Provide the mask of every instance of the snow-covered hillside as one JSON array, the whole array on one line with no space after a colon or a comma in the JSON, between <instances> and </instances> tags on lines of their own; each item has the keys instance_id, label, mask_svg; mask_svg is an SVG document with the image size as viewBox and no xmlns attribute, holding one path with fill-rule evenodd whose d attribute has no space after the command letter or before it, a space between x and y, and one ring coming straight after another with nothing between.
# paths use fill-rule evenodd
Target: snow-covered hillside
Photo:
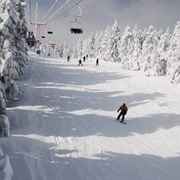
<instances>
[{"instance_id":1,"label":"snow-covered hillside","mask_svg":"<svg viewBox=\"0 0 180 180\"><path fill-rule=\"evenodd\" d=\"M140 72L136 72L121 70L120 65L116 63L100 61L100 66L95 66L95 59L90 59L85 62L83 66L77 66L78 62L72 59L69 63L64 59L40 57L30 52L30 59L27 71L19 82L22 92L22 98L11 103L7 104L7 111L11 126L11 136L0 141L3 152L9 155L14 174L12 180L93 180L128 180L132 179L143 180L176 180L180 178L180 109L180 85L171 84L163 77L146 77ZM129 110L125 120L128 124L124 125L115 120L118 115L116 111L124 101L127 105Z\"/></svg>"}]
</instances>

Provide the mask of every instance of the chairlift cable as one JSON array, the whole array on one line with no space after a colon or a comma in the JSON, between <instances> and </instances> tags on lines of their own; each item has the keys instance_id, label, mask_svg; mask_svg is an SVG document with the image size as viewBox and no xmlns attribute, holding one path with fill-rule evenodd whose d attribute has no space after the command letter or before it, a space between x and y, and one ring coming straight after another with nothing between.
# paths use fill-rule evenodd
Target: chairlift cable
<instances>
[{"instance_id":1,"label":"chairlift cable","mask_svg":"<svg viewBox=\"0 0 180 180\"><path fill-rule=\"evenodd\" d=\"M50 22L50 20L46 22L48 23L53 21L61 16L72 9L76 6L80 4L83 0L80 0L80 1L76 3L76 4L69 8L65 11L51 20Z\"/></svg>"},{"instance_id":2,"label":"chairlift cable","mask_svg":"<svg viewBox=\"0 0 180 180\"><path fill-rule=\"evenodd\" d=\"M59 0L55 0L55 1L51 7L49 9L47 13L46 13L42 19L43 21L45 19L52 10L56 4Z\"/></svg>"},{"instance_id":3,"label":"chairlift cable","mask_svg":"<svg viewBox=\"0 0 180 180\"><path fill-rule=\"evenodd\" d=\"M55 13L51 16L47 19L49 20L59 12L70 0L67 0Z\"/></svg>"},{"instance_id":4,"label":"chairlift cable","mask_svg":"<svg viewBox=\"0 0 180 180\"><path fill-rule=\"evenodd\" d=\"M31 22L31 0L29 0L29 7L30 19L30 24Z\"/></svg>"}]
</instances>

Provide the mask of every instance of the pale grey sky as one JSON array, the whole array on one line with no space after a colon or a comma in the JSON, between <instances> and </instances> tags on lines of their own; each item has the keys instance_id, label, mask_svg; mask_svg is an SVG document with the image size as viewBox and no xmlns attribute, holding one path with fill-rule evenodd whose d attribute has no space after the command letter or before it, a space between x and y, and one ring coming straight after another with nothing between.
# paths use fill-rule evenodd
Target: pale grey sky
<instances>
[{"instance_id":1,"label":"pale grey sky","mask_svg":"<svg viewBox=\"0 0 180 180\"><path fill-rule=\"evenodd\" d=\"M70 26L72 25L70 22L75 20L74 15L80 15L79 7L77 5L71 10L61 16L57 18L56 17L81 0L31 0L32 6L31 7L31 17L32 21L35 21L35 6L38 1L38 18L39 22L43 22L42 18L47 14L46 22L49 17L53 16L50 20L54 20L53 21L47 24L46 28L42 28L42 34L44 31L46 38L42 39L42 43L45 43L51 41L55 42L59 44L64 41L72 45L77 42L80 38L83 39L89 37L90 33L94 33L99 32L102 30L104 31L107 25L112 25L115 19L117 19L119 25L123 30L128 24L132 29L136 23L139 27L139 28L143 29L152 25L158 29L162 28L166 30L168 26L172 32L177 21L180 21L180 0L83 0L81 3L82 16L79 20L81 21L84 33L80 35L75 35L70 33ZM29 3L30 0L26 0L28 5L26 9L27 19L28 21L30 12ZM47 30L50 26L53 31L52 35L47 34ZM47 12L52 6L56 2L54 7L48 14ZM54 14L62 5L63 8L55 14ZM31 30L35 28L31 26ZM52 19L56 18L55 20Z\"/></svg>"}]
</instances>

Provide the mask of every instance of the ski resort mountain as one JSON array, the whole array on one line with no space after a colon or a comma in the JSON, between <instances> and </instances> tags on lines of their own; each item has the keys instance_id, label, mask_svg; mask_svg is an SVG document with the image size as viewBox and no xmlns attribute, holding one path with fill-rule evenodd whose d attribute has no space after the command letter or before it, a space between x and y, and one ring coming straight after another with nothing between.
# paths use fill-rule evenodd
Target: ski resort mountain
<instances>
[{"instance_id":1,"label":"ski resort mountain","mask_svg":"<svg viewBox=\"0 0 180 180\"><path fill-rule=\"evenodd\" d=\"M180 164L179 156L180 152L180 109L180 62L180 42L180 22L175 23L174 31L159 29L150 24L143 30L136 24L133 28L128 25L123 29L118 23L118 15L113 13L113 17L100 6L99 10L103 10L103 19L114 18L114 24L106 27L104 31L94 33L90 33L89 37L79 39L73 48L61 39L73 39L63 31L66 26L64 21L58 29L58 38L54 39L58 42L48 41L41 32L40 25L48 25L47 33L51 35L55 33L49 23L63 15L65 20L77 6L81 14L74 16L73 27L70 28L72 35L84 33L80 19L83 14L81 8L83 0L71 1L56 1L49 7L49 11L44 10L53 2L44 0L38 1L43 3L43 11L46 11L44 22L38 22L38 5L35 1L15 0L0 0L0 7L0 146L0 180L69 180L73 179L84 180L125 180L129 179L148 180L177 180L180 176L179 168ZM115 6L116 12L123 12L116 8L135 5L133 9L156 5L164 16L162 20L166 19L167 23L172 24L177 17L174 12L178 7L178 2L166 0L157 2L143 1L111 1L107 0L103 2L106 7L111 6L111 11ZM97 14L91 1L86 1L82 8L88 7L88 11L84 12L87 20L86 26L100 28L100 24L87 17L93 6L93 16ZM125 103L128 108L124 124L116 120L119 107ZM173 8L173 15L161 11L162 7L168 7L169 12ZM36 10L36 21L32 22L32 10ZM31 31L28 24L35 26L35 32ZM28 22L25 11L28 6L29 14ZM122 16L127 22L130 16ZM164 23L157 20L159 26L163 26ZM96 6L102 5L102 1L98 1ZM153 16L157 13L154 8ZM145 23L145 19L138 18ZM63 13L58 13L63 9ZM79 28L75 27L79 23ZM54 11L55 6L58 10Z\"/></svg>"},{"instance_id":2,"label":"ski resort mountain","mask_svg":"<svg viewBox=\"0 0 180 180\"><path fill-rule=\"evenodd\" d=\"M7 110L11 125L11 136L1 140L1 148L9 155L11 164L13 168L13 175L12 180L49 180L90 179L117 180L132 179L145 180L156 179L161 180L166 179L170 180L179 178L180 155L180 113L179 109L180 103L180 85L170 84L165 77L145 77L142 72L129 71L121 69L121 65L113 62L100 61L98 66L96 66L96 59L90 59L83 63L83 66L78 66L78 59L72 59L68 63L66 59L45 57L29 52L29 60L26 72L19 82L19 86L22 92L22 98L13 102L8 103ZM116 121L117 113L116 111L124 101L128 107L128 113L125 118L126 126Z\"/></svg>"}]
</instances>

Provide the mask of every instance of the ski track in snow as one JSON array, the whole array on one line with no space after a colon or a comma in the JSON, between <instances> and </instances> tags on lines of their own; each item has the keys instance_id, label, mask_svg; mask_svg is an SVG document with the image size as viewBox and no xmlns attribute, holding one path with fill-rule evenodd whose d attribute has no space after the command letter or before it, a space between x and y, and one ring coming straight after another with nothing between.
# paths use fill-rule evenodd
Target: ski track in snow
<instances>
[{"instance_id":1,"label":"ski track in snow","mask_svg":"<svg viewBox=\"0 0 180 180\"><path fill-rule=\"evenodd\" d=\"M180 165L180 98L180 85L169 84L164 77L146 77L140 72L136 72L121 70L120 65L112 62L106 62L100 61L100 66L95 66L95 60L91 59L87 60L81 68L77 66L77 60L72 60L68 62L64 59L40 57L34 54L29 52L30 56L26 73L19 82L22 90L22 99L7 104L7 110L11 125L11 137L3 139L1 143L2 148L10 157L14 173L12 180L125 180L178 180L180 177L180 173L179 169ZM116 110L125 101L129 108L128 115L124 118L128 124L124 125L115 120L117 116Z\"/></svg>"}]
</instances>

